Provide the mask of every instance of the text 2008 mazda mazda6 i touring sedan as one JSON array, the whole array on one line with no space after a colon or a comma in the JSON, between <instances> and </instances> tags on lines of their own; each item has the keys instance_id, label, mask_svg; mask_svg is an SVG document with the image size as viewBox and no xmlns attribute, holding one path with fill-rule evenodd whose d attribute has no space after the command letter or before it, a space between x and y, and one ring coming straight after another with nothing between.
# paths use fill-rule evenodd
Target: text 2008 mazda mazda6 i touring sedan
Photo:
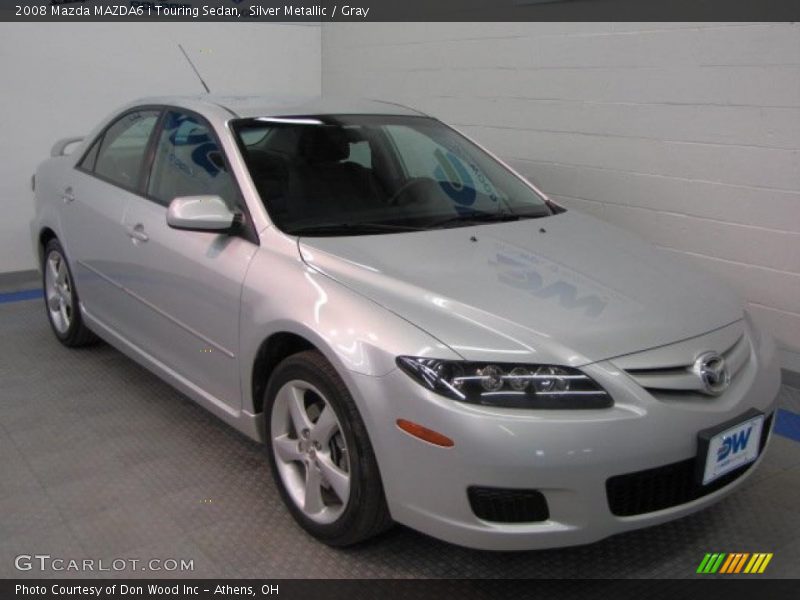
<instances>
[{"instance_id":1,"label":"text 2008 mazda mazda6 i touring sedan","mask_svg":"<svg viewBox=\"0 0 800 600\"><path fill-rule=\"evenodd\" d=\"M329 99L292 102L207 96L192 98L153 98L131 104L107 119L68 156L62 140L33 178L37 206L31 235L41 261L48 319L59 341L73 347L104 338L245 434L266 443L272 474L288 509L303 529L332 546L357 543L398 522L456 544L499 551L584 544L616 533L681 517L717 501L747 478L766 448L779 384L774 344L751 320L730 290L608 223L557 205L477 144L434 118L393 104Z\"/></svg>"}]
</instances>

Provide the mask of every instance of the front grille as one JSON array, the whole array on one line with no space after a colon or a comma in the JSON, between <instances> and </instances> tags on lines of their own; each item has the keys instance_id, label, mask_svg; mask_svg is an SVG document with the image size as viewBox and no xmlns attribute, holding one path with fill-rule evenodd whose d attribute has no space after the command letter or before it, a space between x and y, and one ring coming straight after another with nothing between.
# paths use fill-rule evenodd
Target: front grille
<instances>
[{"instance_id":1,"label":"front grille","mask_svg":"<svg viewBox=\"0 0 800 600\"><path fill-rule=\"evenodd\" d=\"M750 339L743 321L737 321L727 326L702 335L665 346L661 346L612 359L615 366L626 372L638 385L647 390L656 398L663 401L708 401L709 397L705 392L705 387L700 377L694 372L694 365L698 356L704 352L715 351L724 357L730 377L730 385L735 387L748 371L752 350Z\"/></svg>"},{"instance_id":2,"label":"front grille","mask_svg":"<svg viewBox=\"0 0 800 600\"><path fill-rule=\"evenodd\" d=\"M471 486L468 490L468 496L471 507L474 513L478 518L488 521L506 523L540 522L549 519L549 509L544 495L536 490L507 489Z\"/></svg>"},{"instance_id":3,"label":"front grille","mask_svg":"<svg viewBox=\"0 0 800 600\"><path fill-rule=\"evenodd\" d=\"M655 367L626 369L627 373L641 386L657 395L661 392L665 397L681 395L694 395L699 393L702 388L701 380L692 371L692 364L686 364L676 367L672 366L661 368ZM735 383L738 375L743 371L750 359L750 345L747 336L743 334L729 347L723 350L721 354L725 359L731 378L731 384Z\"/></svg>"},{"instance_id":4,"label":"front grille","mask_svg":"<svg viewBox=\"0 0 800 600\"><path fill-rule=\"evenodd\" d=\"M642 471L615 476L608 479L606 483L607 496L610 510L615 516L632 516L656 511L687 503L719 490L739 478L752 467L752 463L735 470L704 486L697 482L695 475L697 457ZM760 452L763 452L771 427L773 414L765 419L760 441Z\"/></svg>"}]
</instances>

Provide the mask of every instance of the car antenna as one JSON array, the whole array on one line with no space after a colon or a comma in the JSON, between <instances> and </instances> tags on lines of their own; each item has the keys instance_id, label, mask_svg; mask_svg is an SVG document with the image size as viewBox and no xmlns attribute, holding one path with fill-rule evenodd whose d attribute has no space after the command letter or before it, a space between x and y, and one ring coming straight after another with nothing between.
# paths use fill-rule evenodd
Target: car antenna
<instances>
[{"instance_id":1,"label":"car antenna","mask_svg":"<svg viewBox=\"0 0 800 600\"><path fill-rule=\"evenodd\" d=\"M179 42L178 46L194 72L197 76L200 82L203 86L205 88L206 92L210 94L210 90L208 86L203 79L199 72L183 47Z\"/></svg>"}]
</instances>

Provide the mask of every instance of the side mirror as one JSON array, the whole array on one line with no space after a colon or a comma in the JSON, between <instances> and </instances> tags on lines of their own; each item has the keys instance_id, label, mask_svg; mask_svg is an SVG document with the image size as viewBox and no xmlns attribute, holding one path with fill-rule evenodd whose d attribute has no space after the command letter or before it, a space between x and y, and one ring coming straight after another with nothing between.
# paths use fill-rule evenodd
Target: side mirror
<instances>
[{"instance_id":1,"label":"side mirror","mask_svg":"<svg viewBox=\"0 0 800 600\"><path fill-rule=\"evenodd\" d=\"M169 205L167 216L167 223L169 227L176 229L183 230L213 232L226 232L231 230L237 221L237 215L229 209L220 196L210 195L201 195L199 196L188 196L175 198Z\"/></svg>"}]
</instances>

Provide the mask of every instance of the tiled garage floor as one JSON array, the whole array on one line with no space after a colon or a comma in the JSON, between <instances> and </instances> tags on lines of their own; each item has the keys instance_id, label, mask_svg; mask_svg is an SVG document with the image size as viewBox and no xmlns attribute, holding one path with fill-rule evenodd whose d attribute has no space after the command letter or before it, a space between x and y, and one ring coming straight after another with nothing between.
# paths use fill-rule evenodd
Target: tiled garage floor
<instances>
[{"instance_id":1,"label":"tiled garage floor","mask_svg":"<svg viewBox=\"0 0 800 600\"><path fill-rule=\"evenodd\" d=\"M313 541L295 525L281 503L269 475L263 449L225 425L106 344L76 352L65 349L51 337L39 300L0 304L0 570L0 577L91 576L87 573L15 571L14 557L21 554L45 554L65 559L168 558L194 560L194 571L177 575L199 577L520 577L692 577L705 552L774 552L766 577L798 577L800 566L800 443L775 434L762 467L748 480L743 489L709 510L676 522L611 538L593 545L568 549L497 555L455 547L400 527L363 547L336 551ZM781 396L783 407L800 413L800 392L784 386ZM160 577L169 573L128 571L117 575Z\"/></svg>"}]
</instances>

